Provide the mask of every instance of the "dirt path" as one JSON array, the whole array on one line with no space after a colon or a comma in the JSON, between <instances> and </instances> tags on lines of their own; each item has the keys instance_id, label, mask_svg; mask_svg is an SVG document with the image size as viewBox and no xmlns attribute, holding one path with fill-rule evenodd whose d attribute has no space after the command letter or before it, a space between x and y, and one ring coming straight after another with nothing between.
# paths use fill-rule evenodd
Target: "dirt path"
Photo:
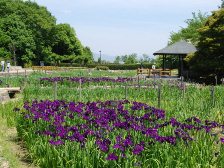
<instances>
[{"instance_id":1,"label":"dirt path","mask_svg":"<svg viewBox=\"0 0 224 168\"><path fill-rule=\"evenodd\" d=\"M21 147L20 142L18 141L16 129L14 128L9 128L4 130L4 134L2 130L0 133L1 137L0 142L3 156L2 154L2 156L0 162L0 168L7 168L11 167L20 168L35 168L35 166L31 164L27 158L27 153L25 149ZM10 161L7 160L9 159ZM1 155L1 151L0 153Z\"/></svg>"},{"instance_id":2,"label":"dirt path","mask_svg":"<svg viewBox=\"0 0 224 168\"><path fill-rule=\"evenodd\" d=\"M18 140L17 132L15 127L8 127L7 124L6 119L5 119L0 116L0 168L36 168L29 160L27 151L23 148L21 144L22 144L21 141ZM12 101L17 101L15 100L9 100ZM3 102L6 103L8 102Z\"/></svg>"}]
</instances>

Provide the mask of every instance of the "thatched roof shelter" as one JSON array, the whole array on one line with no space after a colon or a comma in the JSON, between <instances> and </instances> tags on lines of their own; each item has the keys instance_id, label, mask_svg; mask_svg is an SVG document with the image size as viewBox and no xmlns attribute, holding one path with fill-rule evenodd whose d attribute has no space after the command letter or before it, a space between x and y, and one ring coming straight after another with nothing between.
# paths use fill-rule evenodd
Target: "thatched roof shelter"
<instances>
[{"instance_id":1,"label":"thatched roof shelter","mask_svg":"<svg viewBox=\"0 0 224 168\"><path fill-rule=\"evenodd\" d=\"M193 52L197 51L195 46L194 45L183 40L180 41L175 43L164 48L153 53L153 55L162 55L163 57L163 69L165 69L165 59L167 55L175 56L179 56L179 76L182 76L183 74L183 58L187 56L186 55L190 53L195 53Z\"/></svg>"}]
</instances>

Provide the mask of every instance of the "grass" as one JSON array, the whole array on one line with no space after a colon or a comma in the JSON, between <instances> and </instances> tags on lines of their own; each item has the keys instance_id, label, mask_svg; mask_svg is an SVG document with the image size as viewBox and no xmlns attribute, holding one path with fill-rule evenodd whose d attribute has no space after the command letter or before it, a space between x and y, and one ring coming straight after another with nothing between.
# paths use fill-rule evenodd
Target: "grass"
<instances>
[{"instance_id":1,"label":"grass","mask_svg":"<svg viewBox=\"0 0 224 168\"><path fill-rule=\"evenodd\" d=\"M4 158L3 161L6 167L15 168L34 168L35 166L30 163L26 160L27 155L26 150L21 147L21 143L18 139L17 132L15 126L16 126L15 119L15 114L13 111L14 106L18 106L17 107L22 105L22 101L17 100L17 101L10 102L5 104L0 104L0 146L1 148L0 153L0 157Z\"/></svg>"},{"instance_id":2,"label":"grass","mask_svg":"<svg viewBox=\"0 0 224 168\"><path fill-rule=\"evenodd\" d=\"M70 165L70 167L102 167L103 164L109 167L147 167L147 165L154 167L224 167L223 145L216 143L217 137L212 137L206 134L197 134L197 142L193 142L188 145L181 143L175 146L171 146L167 144L157 144L153 146L144 153L141 158L135 157L130 157L125 161L120 160L118 164L112 162L104 161L105 156L101 155L90 141L88 145L88 150L76 150L80 148L77 144L69 143L62 147L57 148L49 145L48 140L33 133L32 124L28 122L28 125L23 125L29 130L20 136L26 138L24 139L31 156L36 164L42 167L58 167L57 163ZM187 86L185 92L175 83L169 81L161 83L160 80L156 80L156 84L162 84L161 91L161 108L166 111L167 118L175 117L182 121L191 116L196 116L203 120L214 120L220 123L224 123L224 103L223 98L224 86L215 86L214 102L211 95L210 86L203 86L194 84ZM69 72L60 72L49 74L35 73L25 79L22 77L16 77L2 78L3 81L2 86L6 84L13 86L22 86L24 88L23 93L23 101L16 103L6 105L0 113L1 120L7 121L8 127L16 126L15 114L12 110L16 107L22 109L22 102L36 100L54 100L55 90L54 85L50 84L42 86L39 81L39 77L74 76L88 76L88 70L74 70ZM113 83L103 84L96 84L104 86L109 85L113 87L109 89L101 88L93 89L94 84L82 86L81 95L77 84L57 84L57 99L69 101L80 101L84 102L100 100L120 100L125 98L125 88L120 84L115 87ZM158 107L158 90L156 86L154 89L154 81L141 81L142 86L146 84L150 87L144 88L136 88L128 87L127 92L127 99L131 101L138 101L146 103L151 106ZM135 71L120 72L116 73L101 71L92 71L92 77L102 76L117 77L115 76L126 77L134 77ZM7 151L3 154L9 160L11 165L17 164L16 158L8 156ZM6 150L10 151L6 144ZM214 154L219 153L217 158ZM22 121L21 123L27 124Z\"/></svg>"}]
</instances>

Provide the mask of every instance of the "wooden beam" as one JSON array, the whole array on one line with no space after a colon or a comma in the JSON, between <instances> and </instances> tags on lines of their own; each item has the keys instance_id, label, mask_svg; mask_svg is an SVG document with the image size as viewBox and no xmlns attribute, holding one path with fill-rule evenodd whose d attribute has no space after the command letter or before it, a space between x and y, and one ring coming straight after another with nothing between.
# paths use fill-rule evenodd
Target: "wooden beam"
<instances>
[{"instance_id":1,"label":"wooden beam","mask_svg":"<svg viewBox=\"0 0 224 168\"><path fill-rule=\"evenodd\" d=\"M165 70L165 55L163 55L163 70Z\"/></svg>"},{"instance_id":2,"label":"wooden beam","mask_svg":"<svg viewBox=\"0 0 224 168\"><path fill-rule=\"evenodd\" d=\"M178 72L178 76L183 76L183 55L179 55L179 65Z\"/></svg>"}]
</instances>

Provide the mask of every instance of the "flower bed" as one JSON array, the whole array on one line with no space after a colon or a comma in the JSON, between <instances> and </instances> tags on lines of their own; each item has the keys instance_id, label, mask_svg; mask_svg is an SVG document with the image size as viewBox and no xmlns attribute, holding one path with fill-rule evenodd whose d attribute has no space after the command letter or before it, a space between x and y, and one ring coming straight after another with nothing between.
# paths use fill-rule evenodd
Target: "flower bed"
<instances>
[{"instance_id":1,"label":"flower bed","mask_svg":"<svg viewBox=\"0 0 224 168\"><path fill-rule=\"evenodd\" d=\"M85 103L79 102L51 101L47 100L45 101L34 101L31 103L24 103L24 109L18 119L18 134L25 139L28 149L35 154L32 156L37 159L41 167L58 166L67 167L84 167L89 166L93 167L122 166L134 167L137 165L145 167L148 164L152 166L155 164L151 158L158 159L161 165L164 158L160 158L163 154L158 155L156 150L165 152L173 151L177 154L182 149L190 145L205 143L209 149L215 139L219 144L223 143L223 137L215 136L211 134L213 129L218 129L221 133L224 129L224 125L216 122L207 120L203 121L194 116L181 122L176 118L167 119L164 110L151 107L146 104L139 102L130 102L127 100L117 101L91 102ZM197 155L194 150L192 156ZM187 148L186 152L191 153ZM34 144L39 145L34 148ZM177 166L177 163L173 164Z\"/></svg>"},{"instance_id":2,"label":"flower bed","mask_svg":"<svg viewBox=\"0 0 224 168\"><path fill-rule=\"evenodd\" d=\"M84 84L84 83L88 83L97 82L95 83L104 82L109 82L118 83L122 83L130 81L134 81L133 80L132 78L123 78L119 77L115 79L116 78L102 77L95 78L91 77L52 77L50 78L40 78L40 81L55 82L59 82L68 81L76 83L79 83L80 82Z\"/></svg>"}]
</instances>

